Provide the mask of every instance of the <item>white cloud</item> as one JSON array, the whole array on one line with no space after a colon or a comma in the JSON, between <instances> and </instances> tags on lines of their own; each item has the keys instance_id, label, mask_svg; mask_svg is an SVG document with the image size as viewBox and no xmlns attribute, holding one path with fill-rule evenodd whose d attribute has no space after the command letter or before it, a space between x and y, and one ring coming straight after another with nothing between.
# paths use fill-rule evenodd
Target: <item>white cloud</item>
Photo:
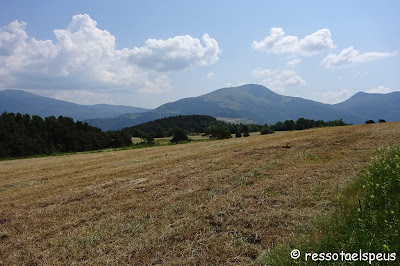
<instances>
[{"instance_id":1,"label":"white cloud","mask_svg":"<svg viewBox=\"0 0 400 266\"><path fill-rule=\"evenodd\" d=\"M375 93L384 94L392 92L393 91L389 89L384 87L385 86L380 85L380 86L374 89L367 90L366 92L369 93Z\"/></svg>"},{"instance_id":2,"label":"white cloud","mask_svg":"<svg viewBox=\"0 0 400 266\"><path fill-rule=\"evenodd\" d=\"M292 60L287 62L286 67L287 68L294 68L297 64L301 62L302 61L298 59L294 59Z\"/></svg>"},{"instance_id":3,"label":"white cloud","mask_svg":"<svg viewBox=\"0 0 400 266\"><path fill-rule=\"evenodd\" d=\"M253 40L252 46L254 49L264 51L268 53L277 54L289 53L290 54L296 54L306 56L310 56L318 53L326 49L331 49L335 48L329 29L322 29L304 37L303 39L299 40L297 36L286 35L282 28L270 28L270 34L263 40L258 42Z\"/></svg>"},{"instance_id":4,"label":"white cloud","mask_svg":"<svg viewBox=\"0 0 400 266\"><path fill-rule=\"evenodd\" d=\"M261 84L278 93L282 93L289 87L298 87L306 85L306 81L302 78L298 74L295 70L273 70L267 69L257 68L253 70L253 74L256 78L260 79Z\"/></svg>"},{"instance_id":5,"label":"white cloud","mask_svg":"<svg viewBox=\"0 0 400 266\"><path fill-rule=\"evenodd\" d=\"M361 54L358 50L356 50L351 46L344 49L338 54L330 54L323 59L321 63L324 67L329 68L337 68L353 64L362 63L375 60L393 56L397 53L383 52L369 52Z\"/></svg>"},{"instance_id":6,"label":"white cloud","mask_svg":"<svg viewBox=\"0 0 400 266\"><path fill-rule=\"evenodd\" d=\"M333 91L327 92L317 93L317 100L323 103L333 104L341 102L351 97L351 92L345 89L343 90L337 91Z\"/></svg>"},{"instance_id":7,"label":"white cloud","mask_svg":"<svg viewBox=\"0 0 400 266\"><path fill-rule=\"evenodd\" d=\"M210 79L214 76L214 73L210 72L207 74L207 78Z\"/></svg>"},{"instance_id":8,"label":"white cloud","mask_svg":"<svg viewBox=\"0 0 400 266\"><path fill-rule=\"evenodd\" d=\"M40 73L44 72L47 70L44 64L55 57L57 53L57 49L51 40L39 41L34 38L29 38L26 33L25 30L27 23L15 20L7 26L0 28L0 73L7 78L12 78L7 76L13 71L16 70L23 72L34 70Z\"/></svg>"},{"instance_id":9,"label":"white cloud","mask_svg":"<svg viewBox=\"0 0 400 266\"><path fill-rule=\"evenodd\" d=\"M150 39L146 41L144 46L130 49L116 49L115 38L111 33L97 27L97 22L85 14L73 16L70 24L64 29L58 29L54 30L56 41L49 40L39 41L32 37L29 37L25 30L27 23L15 20L7 26L0 28L0 88L11 88L62 91L74 90L75 96L80 94L88 96L93 91L125 92L158 93L170 90L171 86L168 75L164 71L176 71L194 66L209 65L218 61L218 56L221 52L217 41L206 34L203 35L202 42L198 39L190 36L176 36L167 40L158 40ZM59 93L58 96L66 98L65 94Z\"/></svg>"},{"instance_id":10,"label":"white cloud","mask_svg":"<svg viewBox=\"0 0 400 266\"><path fill-rule=\"evenodd\" d=\"M160 40L150 39L146 41L145 45L139 48L135 47L130 53L129 59L133 63L145 68L153 69L159 71L167 71L184 69L194 65L207 65L212 64L218 61L218 55L222 52L219 48L218 43L215 39L209 37L209 36L206 32L202 38L205 46L202 45L199 39L187 35L174 37L167 40Z\"/></svg>"}]
</instances>

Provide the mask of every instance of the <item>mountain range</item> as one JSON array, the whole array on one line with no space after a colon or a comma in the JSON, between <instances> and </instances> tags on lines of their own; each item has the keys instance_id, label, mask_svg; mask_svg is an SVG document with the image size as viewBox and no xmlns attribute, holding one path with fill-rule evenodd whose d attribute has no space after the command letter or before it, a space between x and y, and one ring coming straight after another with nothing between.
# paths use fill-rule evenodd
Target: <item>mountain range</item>
<instances>
[{"instance_id":1,"label":"mountain range","mask_svg":"<svg viewBox=\"0 0 400 266\"><path fill-rule=\"evenodd\" d=\"M371 94L360 92L344 102L332 105L305 99L298 97L284 96L276 93L263 86L254 84L248 84L239 87L223 88L198 97L185 98L171 103L167 103L147 112L136 114L126 114L115 118L86 120L89 124L104 129L117 129L135 125L168 116L198 114L213 116L223 121L241 123L274 124L279 121L292 120L296 120L301 117L309 119L329 121L330 120L343 119L346 123L360 124L370 119L378 120L382 118L388 121L395 121L400 120L400 105L395 104L400 101L400 92L394 92L387 94Z\"/></svg>"},{"instance_id":2,"label":"mountain range","mask_svg":"<svg viewBox=\"0 0 400 266\"><path fill-rule=\"evenodd\" d=\"M343 102L333 105L333 107L340 111L353 114L363 119L363 121L371 119L376 121L382 118L388 121L400 121L400 91L383 94L377 94L373 93L371 94L363 92L359 92L347 100Z\"/></svg>"},{"instance_id":3,"label":"mountain range","mask_svg":"<svg viewBox=\"0 0 400 266\"><path fill-rule=\"evenodd\" d=\"M360 92L343 102L331 105L296 97L280 95L263 86L254 84L249 84L237 87L223 88L201 96L186 98L162 105L152 110L134 107L101 105L81 106L82 110L92 107L92 111L79 113L81 109L77 108L78 105L35 95L20 91L0 91L0 111L28 113L42 115L46 111L48 115L59 115L63 109L62 115L69 116L77 120L89 115L93 116L85 119L90 125L98 127L104 130L115 130L147 122L160 118L177 115L189 115L194 114L209 115L228 122L242 123L273 124L279 121L296 120L301 117L309 119L329 121L330 120L343 119L346 123L360 124L371 119L375 120L382 119L389 121L400 121L400 92L394 92L386 94L371 94ZM47 101L56 101L43 106L36 106L31 102L29 112L19 98L21 94L26 98L43 98ZM10 95L14 92L15 100L10 97L6 101L8 105L4 105L3 92ZM112 116L110 110L119 111L119 115ZM76 113L73 115L67 115L67 111ZM12 106L13 109L3 107ZM68 106L67 104L74 105L75 107ZM132 108L131 112L127 108Z\"/></svg>"},{"instance_id":4,"label":"mountain range","mask_svg":"<svg viewBox=\"0 0 400 266\"><path fill-rule=\"evenodd\" d=\"M4 90L0 92L0 113L7 112L21 113L23 114L27 113L31 115L38 115L42 117L52 116L53 115L57 117L61 115L73 118L75 120L83 120L97 118L109 118L128 113L137 113L149 111L149 109L128 106L100 104L92 105L82 105L41 96L20 90Z\"/></svg>"}]
</instances>

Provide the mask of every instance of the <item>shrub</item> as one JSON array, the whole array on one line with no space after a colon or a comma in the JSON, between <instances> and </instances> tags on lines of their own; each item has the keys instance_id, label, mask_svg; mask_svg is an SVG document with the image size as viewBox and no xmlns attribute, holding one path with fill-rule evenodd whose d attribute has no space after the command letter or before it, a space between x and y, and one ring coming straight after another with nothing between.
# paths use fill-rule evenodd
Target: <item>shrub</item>
<instances>
[{"instance_id":1,"label":"shrub","mask_svg":"<svg viewBox=\"0 0 400 266\"><path fill-rule=\"evenodd\" d=\"M266 125L261 129L260 134L260 135L271 134L275 132L267 125Z\"/></svg>"}]
</instances>

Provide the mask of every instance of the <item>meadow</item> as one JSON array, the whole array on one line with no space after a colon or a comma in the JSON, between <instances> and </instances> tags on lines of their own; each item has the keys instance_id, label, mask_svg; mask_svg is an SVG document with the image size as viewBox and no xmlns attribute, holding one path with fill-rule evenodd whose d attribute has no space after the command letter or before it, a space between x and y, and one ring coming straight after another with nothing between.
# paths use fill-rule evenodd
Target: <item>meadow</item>
<instances>
[{"instance_id":1,"label":"meadow","mask_svg":"<svg viewBox=\"0 0 400 266\"><path fill-rule=\"evenodd\" d=\"M343 196L375 154L378 148L385 148L400 144L400 123L383 123L381 124L323 128L299 131L279 132L275 134L214 141L205 141L174 145L157 146L146 148L5 161L0 161L0 264L10 265L21 264L170 264L174 265L191 264L256 264L277 246L288 243L299 235L315 231L316 221L334 214L339 207L338 198Z\"/></svg>"}]
</instances>

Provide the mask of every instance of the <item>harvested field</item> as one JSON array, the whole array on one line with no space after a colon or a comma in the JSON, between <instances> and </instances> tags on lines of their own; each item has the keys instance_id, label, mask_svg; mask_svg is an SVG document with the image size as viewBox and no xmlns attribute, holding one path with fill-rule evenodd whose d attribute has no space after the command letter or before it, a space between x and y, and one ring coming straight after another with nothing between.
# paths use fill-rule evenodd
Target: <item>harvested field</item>
<instances>
[{"instance_id":1,"label":"harvested field","mask_svg":"<svg viewBox=\"0 0 400 266\"><path fill-rule=\"evenodd\" d=\"M388 147L400 143L400 123L384 123L380 124L315 129L302 131L283 132L268 135L137 149L8 161L0 161L0 264L103 264L107 263L134 264L253 264L262 252L291 239L296 232L309 228L315 218L322 215L328 215L335 211L335 197L354 179L378 147Z\"/></svg>"}]
</instances>

